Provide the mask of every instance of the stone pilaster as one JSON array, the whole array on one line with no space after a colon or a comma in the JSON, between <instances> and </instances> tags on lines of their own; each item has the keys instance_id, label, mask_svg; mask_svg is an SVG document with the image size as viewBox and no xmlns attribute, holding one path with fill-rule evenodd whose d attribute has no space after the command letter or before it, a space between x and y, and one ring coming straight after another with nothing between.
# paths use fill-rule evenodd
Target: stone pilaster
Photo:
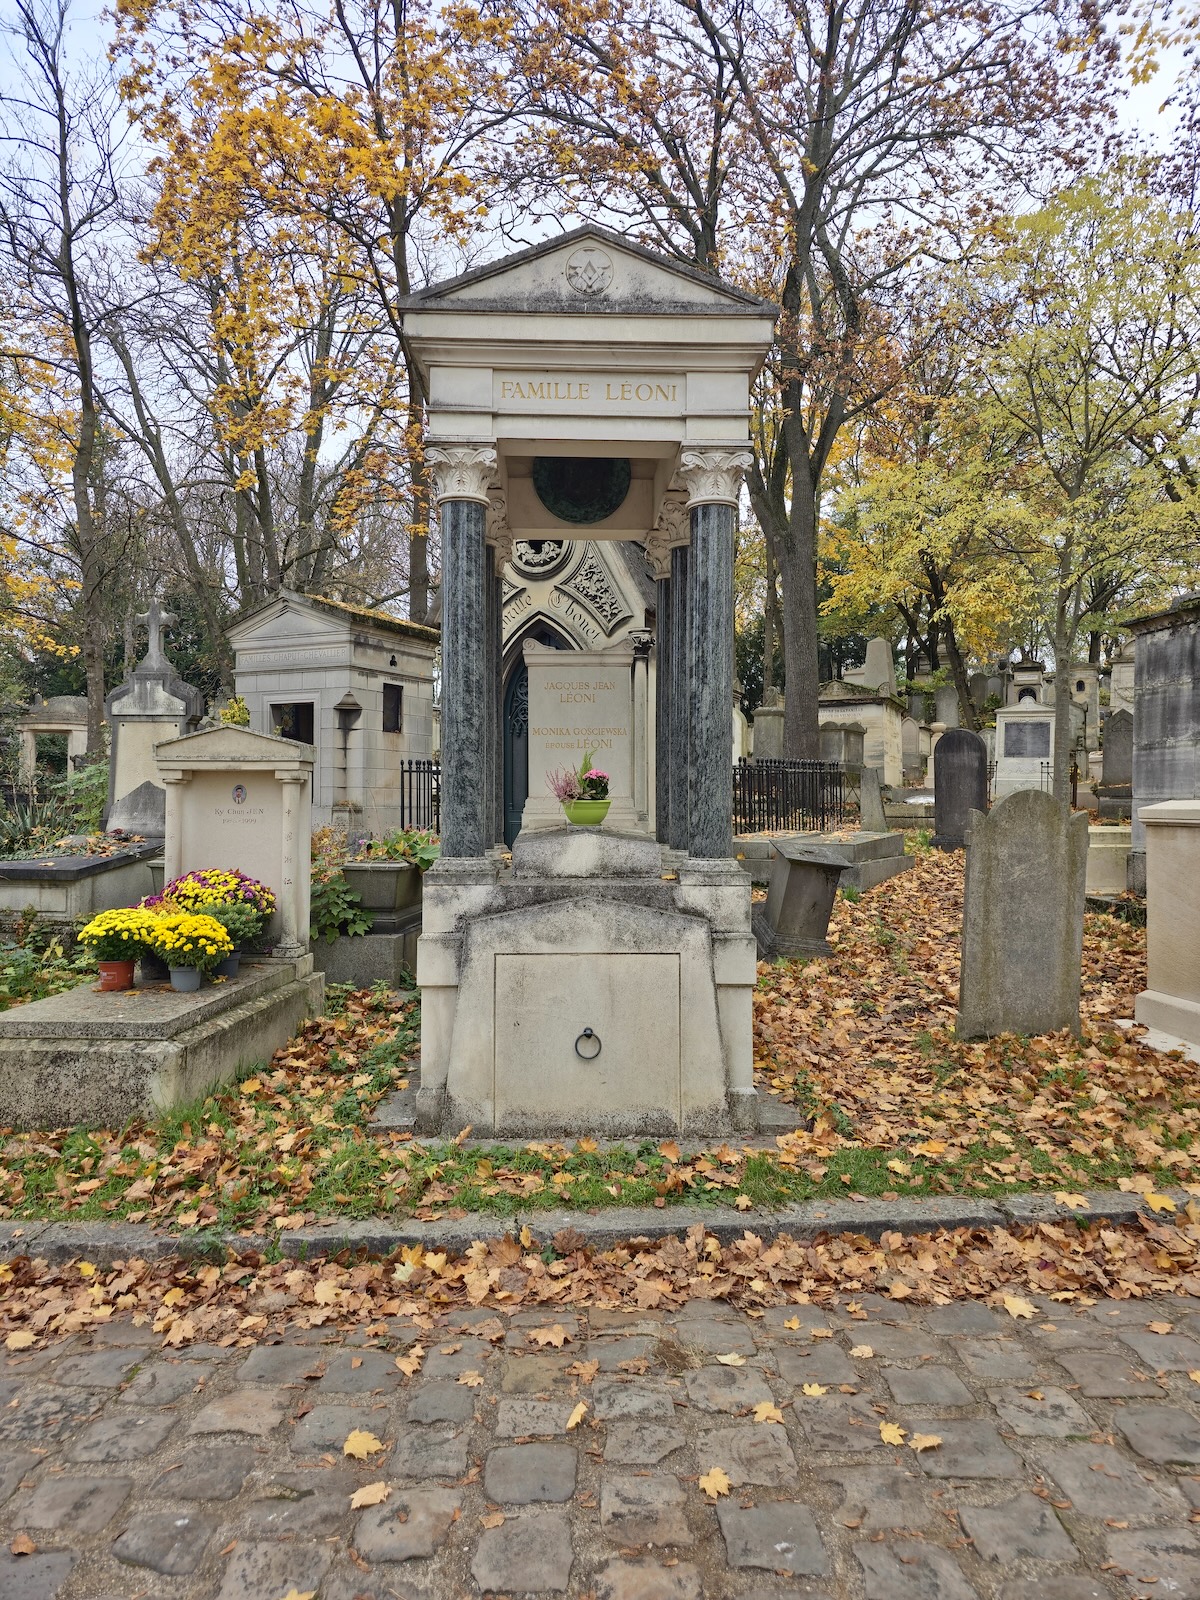
<instances>
[{"instance_id":1,"label":"stone pilaster","mask_svg":"<svg viewBox=\"0 0 1200 1600\"><path fill-rule=\"evenodd\" d=\"M658 578L656 588L656 711L655 734L655 809L656 837L660 843L668 844L672 786L671 777L671 652L672 644L671 621L671 586L669 576Z\"/></svg>"},{"instance_id":2,"label":"stone pilaster","mask_svg":"<svg viewBox=\"0 0 1200 1600\"><path fill-rule=\"evenodd\" d=\"M437 446L427 450L439 511L442 548L442 854L449 858L481 856L493 842L494 696L492 691L488 634L488 588L493 585L486 542L489 487L496 468L496 454L490 446Z\"/></svg>"}]
</instances>

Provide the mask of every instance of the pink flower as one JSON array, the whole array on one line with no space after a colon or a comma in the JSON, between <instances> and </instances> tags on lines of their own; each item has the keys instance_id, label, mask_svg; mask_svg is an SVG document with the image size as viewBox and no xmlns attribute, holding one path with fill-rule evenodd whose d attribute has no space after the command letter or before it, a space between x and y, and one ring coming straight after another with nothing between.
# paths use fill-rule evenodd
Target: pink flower
<instances>
[{"instance_id":1,"label":"pink flower","mask_svg":"<svg viewBox=\"0 0 1200 1600\"><path fill-rule=\"evenodd\" d=\"M608 781L608 774L596 768L592 768L584 774L585 779Z\"/></svg>"}]
</instances>

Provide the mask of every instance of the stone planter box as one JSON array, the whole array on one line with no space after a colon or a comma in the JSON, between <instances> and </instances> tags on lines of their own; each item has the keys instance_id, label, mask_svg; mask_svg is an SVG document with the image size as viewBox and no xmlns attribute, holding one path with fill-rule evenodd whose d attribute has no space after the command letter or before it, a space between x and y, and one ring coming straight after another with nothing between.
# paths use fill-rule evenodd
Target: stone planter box
<instances>
[{"instance_id":1,"label":"stone planter box","mask_svg":"<svg viewBox=\"0 0 1200 1600\"><path fill-rule=\"evenodd\" d=\"M102 911L130 906L156 891L149 860L160 853L161 845L149 842L112 856L66 856L16 861L0 861L0 919L17 916L32 907L42 922L70 924Z\"/></svg>"},{"instance_id":2,"label":"stone planter box","mask_svg":"<svg viewBox=\"0 0 1200 1600\"><path fill-rule=\"evenodd\" d=\"M343 869L348 886L358 895L364 908L376 914L376 926L383 917L410 913L421 904L422 874L419 868L407 862L348 862Z\"/></svg>"}]
</instances>

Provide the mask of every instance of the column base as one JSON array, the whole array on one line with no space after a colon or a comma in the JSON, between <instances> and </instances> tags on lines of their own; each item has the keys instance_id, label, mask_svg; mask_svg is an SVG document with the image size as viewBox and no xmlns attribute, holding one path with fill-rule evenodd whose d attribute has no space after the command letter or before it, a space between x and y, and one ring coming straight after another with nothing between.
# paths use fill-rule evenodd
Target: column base
<instances>
[{"instance_id":1,"label":"column base","mask_svg":"<svg viewBox=\"0 0 1200 1600\"><path fill-rule=\"evenodd\" d=\"M1135 1021L1194 1044L1200 1044L1200 1003L1154 990L1140 992L1135 1001Z\"/></svg>"}]
</instances>

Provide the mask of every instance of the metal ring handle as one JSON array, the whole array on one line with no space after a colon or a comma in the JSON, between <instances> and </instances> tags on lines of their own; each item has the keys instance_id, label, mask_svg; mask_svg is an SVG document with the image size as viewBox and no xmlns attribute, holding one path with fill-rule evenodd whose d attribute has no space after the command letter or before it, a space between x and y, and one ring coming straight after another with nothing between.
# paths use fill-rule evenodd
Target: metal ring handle
<instances>
[{"instance_id":1,"label":"metal ring handle","mask_svg":"<svg viewBox=\"0 0 1200 1600\"><path fill-rule=\"evenodd\" d=\"M601 1052L602 1043L599 1037L589 1026L576 1038L574 1047L576 1055L586 1061L595 1060ZM580 1047L580 1043L585 1040L595 1043L595 1049L589 1053L585 1053Z\"/></svg>"}]
</instances>

